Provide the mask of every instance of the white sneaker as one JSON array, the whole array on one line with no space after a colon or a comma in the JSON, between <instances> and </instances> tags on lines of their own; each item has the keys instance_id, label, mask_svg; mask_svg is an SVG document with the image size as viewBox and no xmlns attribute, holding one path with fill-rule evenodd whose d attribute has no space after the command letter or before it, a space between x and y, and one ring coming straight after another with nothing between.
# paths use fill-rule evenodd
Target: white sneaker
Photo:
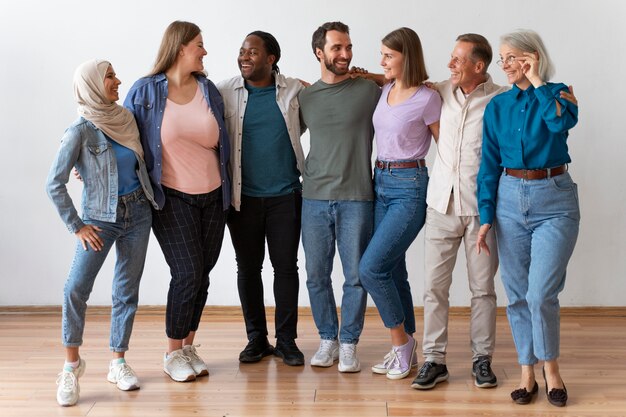
<instances>
[{"instance_id":1,"label":"white sneaker","mask_svg":"<svg viewBox=\"0 0 626 417\"><path fill-rule=\"evenodd\" d=\"M140 388L138 378L132 369L125 361L120 363L116 360L112 360L110 364L107 380L112 383L116 384L117 388L123 391L128 391L135 390Z\"/></svg>"},{"instance_id":2,"label":"white sneaker","mask_svg":"<svg viewBox=\"0 0 626 417\"><path fill-rule=\"evenodd\" d=\"M72 368L68 366L64 366L64 368L58 376L56 383L58 385L57 394L57 402L62 406L72 406L76 404L79 398L80 390L78 380L84 373L86 365L85 361L83 359L79 359L79 363L78 367Z\"/></svg>"},{"instance_id":3,"label":"white sneaker","mask_svg":"<svg viewBox=\"0 0 626 417\"><path fill-rule=\"evenodd\" d=\"M326 367L332 366L334 362L338 360L339 356L339 344L337 340L328 340L322 339L318 350L315 354L310 361L311 366Z\"/></svg>"},{"instance_id":4,"label":"white sneaker","mask_svg":"<svg viewBox=\"0 0 626 417\"><path fill-rule=\"evenodd\" d=\"M190 364L191 359L183 353L182 349L171 352L168 356L167 352L164 356L164 372L169 375L172 380L179 382L193 381L196 377L195 372Z\"/></svg>"},{"instance_id":5,"label":"white sneaker","mask_svg":"<svg viewBox=\"0 0 626 417\"><path fill-rule=\"evenodd\" d=\"M199 356L196 351L196 347L200 347L200 345L187 345L183 347L183 352L185 356L189 357L190 360L189 363L194 371L196 376L197 377L209 375L208 369L205 363Z\"/></svg>"},{"instance_id":6,"label":"white sneaker","mask_svg":"<svg viewBox=\"0 0 626 417\"><path fill-rule=\"evenodd\" d=\"M358 372L361 370L360 366L360 362L357 356L357 348L356 344L341 343L339 350L339 363L338 368L339 372L344 372L349 373Z\"/></svg>"}]
</instances>

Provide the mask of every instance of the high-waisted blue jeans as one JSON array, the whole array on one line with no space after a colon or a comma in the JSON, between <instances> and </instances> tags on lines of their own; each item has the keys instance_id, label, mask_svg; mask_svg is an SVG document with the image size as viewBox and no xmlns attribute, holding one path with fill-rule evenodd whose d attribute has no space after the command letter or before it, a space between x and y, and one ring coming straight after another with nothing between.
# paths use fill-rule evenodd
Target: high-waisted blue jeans
<instances>
[{"instance_id":1,"label":"high-waisted blue jeans","mask_svg":"<svg viewBox=\"0 0 626 417\"><path fill-rule=\"evenodd\" d=\"M427 167L421 168L375 169L374 178L375 185L374 234L360 262L359 273L364 287L374 301L386 328L392 328L404 323L405 332L412 335L415 331L415 321L412 298L405 259L406 252L424 225L426 213L426 192L429 178Z\"/></svg>"},{"instance_id":2,"label":"high-waisted blue jeans","mask_svg":"<svg viewBox=\"0 0 626 417\"><path fill-rule=\"evenodd\" d=\"M538 180L525 180L503 174L500 178L496 209L496 231L502 279L509 302L507 313L518 355L520 365L533 365L539 361L553 360L559 357L560 324L558 295L565 286L566 268L574 249L578 234L580 217L577 187L567 172L551 178Z\"/></svg>"}]
</instances>

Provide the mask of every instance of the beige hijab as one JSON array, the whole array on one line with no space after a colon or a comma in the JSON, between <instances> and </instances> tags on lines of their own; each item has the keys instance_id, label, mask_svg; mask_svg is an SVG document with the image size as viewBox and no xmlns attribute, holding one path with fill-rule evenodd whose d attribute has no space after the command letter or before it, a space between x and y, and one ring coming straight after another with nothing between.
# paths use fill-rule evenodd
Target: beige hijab
<instances>
[{"instance_id":1,"label":"beige hijab","mask_svg":"<svg viewBox=\"0 0 626 417\"><path fill-rule=\"evenodd\" d=\"M121 145L133 150L139 157L143 158L143 151L140 141L139 132L133 115L126 109L109 100L106 96L104 88L104 79L108 68L111 64L107 61L95 59L82 63L74 72L74 93L78 106L78 114L91 122L108 136Z\"/></svg>"}]
</instances>

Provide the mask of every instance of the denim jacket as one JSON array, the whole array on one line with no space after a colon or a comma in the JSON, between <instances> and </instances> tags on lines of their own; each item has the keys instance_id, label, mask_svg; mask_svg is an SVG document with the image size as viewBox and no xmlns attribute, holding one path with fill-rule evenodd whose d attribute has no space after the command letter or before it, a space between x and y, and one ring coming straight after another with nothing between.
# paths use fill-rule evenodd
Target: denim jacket
<instances>
[{"instance_id":1,"label":"denim jacket","mask_svg":"<svg viewBox=\"0 0 626 417\"><path fill-rule=\"evenodd\" d=\"M231 146L232 192L232 204L236 210L240 211L242 187L241 153L242 145L243 123L248 97L248 92L245 87L245 81L240 75L218 83L217 87L222 95L225 105L225 119L228 132L230 136ZM276 101L285 121L297 162L297 167L300 173L304 172L304 163L305 159L300 139L306 128L300 119L299 110L298 93L305 88L298 79L288 78L281 74L273 72L276 89Z\"/></svg>"},{"instance_id":2,"label":"denim jacket","mask_svg":"<svg viewBox=\"0 0 626 417\"><path fill-rule=\"evenodd\" d=\"M66 130L61 142L60 148L50 170L46 184L47 192L62 219L70 232L75 233L85 226L74 205L66 187L72 168L76 167L83 180L82 205L82 213L92 219L112 223L116 222L116 213L118 201L118 189L117 164L114 151L103 132L92 123L81 117ZM145 195L155 208L157 207L145 164L141 158L137 157L139 167L137 173Z\"/></svg>"},{"instance_id":3,"label":"denim jacket","mask_svg":"<svg viewBox=\"0 0 626 417\"><path fill-rule=\"evenodd\" d=\"M124 102L124 106L134 114L140 132L147 168L155 194L155 199L160 209L165 204L165 197L161 183L162 167L161 127L168 94L168 82L165 74L161 73L156 75L142 78L135 82L131 88ZM223 207L226 212L230 206L230 179L228 166L230 154L230 147L228 135L224 123L224 106L222 98L214 84L204 76L197 75L196 77L201 86L206 100L217 121L219 128L219 151L220 169L222 185Z\"/></svg>"}]
</instances>

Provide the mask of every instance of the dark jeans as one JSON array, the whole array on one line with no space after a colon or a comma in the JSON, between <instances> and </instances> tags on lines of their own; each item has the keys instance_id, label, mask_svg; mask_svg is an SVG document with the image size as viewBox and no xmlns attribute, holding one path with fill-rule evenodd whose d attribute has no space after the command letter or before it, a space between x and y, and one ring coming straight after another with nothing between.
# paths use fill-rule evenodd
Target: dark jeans
<instances>
[{"instance_id":1,"label":"dark jeans","mask_svg":"<svg viewBox=\"0 0 626 417\"><path fill-rule=\"evenodd\" d=\"M167 199L162 210L154 210L153 215L153 231L160 245L166 261L170 267L171 277L166 310L166 334L170 339L183 339L198 328L207 297L209 284L209 274L216 263L221 249L225 226L226 214L223 210L221 188L205 194L193 195L163 187Z\"/></svg>"},{"instance_id":2,"label":"dark jeans","mask_svg":"<svg viewBox=\"0 0 626 417\"><path fill-rule=\"evenodd\" d=\"M276 337L280 340L288 340L297 338L297 326L299 281L297 260L300 232L302 198L299 190L288 195L276 197L254 197L242 196L241 211L231 210L228 219L228 224L236 256L238 271L238 290L246 326L248 340L268 335L265 311L263 285L261 274L265 253L265 241L267 240L269 255L274 271L274 279L273 288L276 307L275 314Z\"/></svg>"}]
</instances>

